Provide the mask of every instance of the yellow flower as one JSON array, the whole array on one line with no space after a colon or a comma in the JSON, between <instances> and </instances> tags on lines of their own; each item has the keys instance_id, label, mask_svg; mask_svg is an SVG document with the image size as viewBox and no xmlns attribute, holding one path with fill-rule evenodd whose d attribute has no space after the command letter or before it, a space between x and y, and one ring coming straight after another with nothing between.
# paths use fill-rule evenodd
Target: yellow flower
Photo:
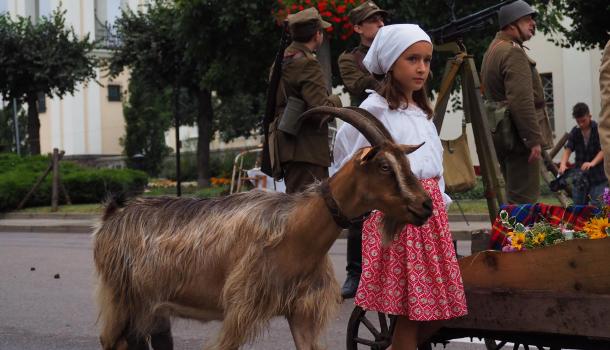
<instances>
[{"instance_id":1,"label":"yellow flower","mask_svg":"<svg viewBox=\"0 0 610 350\"><path fill-rule=\"evenodd\" d=\"M512 247L518 249L516 250L521 250L522 248L526 238L525 233L517 233L513 232L511 244Z\"/></svg>"},{"instance_id":2,"label":"yellow flower","mask_svg":"<svg viewBox=\"0 0 610 350\"><path fill-rule=\"evenodd\" d=\"M545 233L538 233L533 239L533 243L537 245L539 245L543 244L546 236L545 237Z\"/></svg>"},{"instance_id":3,"label":"yellow flower","mask_svg":"<svg viewBox=\"0 0 610 350\"><path fill-rule=\"evenodd\" d=\"M604 238L608 236L606 233L606 228L610 227L610 222L609 224L608 218L591 218L585 225L583 229L586 232L590 239L597 239Z\"/></svg>"}]
</instances>

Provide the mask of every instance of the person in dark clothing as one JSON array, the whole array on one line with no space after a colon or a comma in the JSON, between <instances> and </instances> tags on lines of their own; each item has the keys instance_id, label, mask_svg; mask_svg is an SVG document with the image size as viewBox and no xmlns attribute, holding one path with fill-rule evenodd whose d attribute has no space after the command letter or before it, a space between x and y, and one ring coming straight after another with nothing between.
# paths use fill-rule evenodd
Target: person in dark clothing
<instances>
[{"instance_id":1,"label":"person in dark clothing","mask_svg":"<svg viewBox=\"0 0 610 350\"><path fill-rule=\"evenodd\" d=\"M568 169L567 164L571 154L575 153L575 168L583 172L585 181L575 185L572 190L572 197L575 205L581 205L587 204L591 201L595 204L604 192L604 188L608 186L608 181L604 173L603 154L601 147L597 123L593 121L587 105L581 102L576 104L573 108L573 116L577 124L570 132L561 161L560 166L559 173L562 174Z\"/></svg>"},{"instance_id":2,"label":"person in dark clothing","mask_svg":"<svg viewBox=\"0 0 610 350\"><path fill-rule=\"evenodd\" d=\"M339 56L338 63L342 80L349 93L352 106L358 106L368 95L367 90L374 90L379 87L379 83L375 78L364 66L362 62L368 51L379 29L383 27L387 11L380 8L372 1L367 1L350 11L349 16L350 21L354 27L354 31L360 36L360 44L354 49L344 52ZM347 248L347 277L341 289L341 294L344 299L354 298L359 283L361 272L362 247L361 238L362 224L366 216L352 223L348 226Z\"/></svg>"}]
</instances>

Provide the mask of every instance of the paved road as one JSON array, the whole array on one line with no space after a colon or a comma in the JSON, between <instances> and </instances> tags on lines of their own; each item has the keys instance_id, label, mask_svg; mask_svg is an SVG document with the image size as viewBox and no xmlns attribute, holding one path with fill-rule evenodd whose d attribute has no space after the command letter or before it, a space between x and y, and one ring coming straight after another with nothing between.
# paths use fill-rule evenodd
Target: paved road
<instances>
[{"instance_id":1,"label":"paved road","mask_svg":"<svg viewBox=\"0 0 610 350\"><path fill-rule=\"evenodd\" d=\"M93 301L94 280L90 236L85 234L21 233L0 233L0 350L75 349L98 349L95 305ZM179 320L174 323L175 349L202 349L205 343L217 334L219 323L215 322L204 325L196 322ZM255 343L243 348L255 350L282 350L295 348L286 323L280 318L272 320L269 331ZM345 328L353 306L351 302L341 304L340 312L324 337L328 349L345 349ZM330 250L338 280L342 282L345 276L344 265L345 261L346 241L340 238ZM447 350L484 349L482 345L463 341L447 345ZM468 242L460 242L458 249L462 255L469 249Z\"/></svg>"}]
</instances>

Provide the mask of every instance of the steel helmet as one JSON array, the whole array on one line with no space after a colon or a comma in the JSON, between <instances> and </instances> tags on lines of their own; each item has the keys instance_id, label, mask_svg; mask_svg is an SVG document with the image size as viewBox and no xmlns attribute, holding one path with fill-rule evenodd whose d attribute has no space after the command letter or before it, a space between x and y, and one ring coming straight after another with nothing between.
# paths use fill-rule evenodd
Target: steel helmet
<instances>
[{"instance_id":1,"label":"steel helmet","mask_svg":"<svg viewBox=\"0 0 610 350\"><path fill-rule=\"evenodd\" d=\"M528 15L537 15L537 13L532 7L522 0L518 0L504 6L500 8L498 15L499 25L501 29L521 18Z\"/></svg>"}]
</instances>

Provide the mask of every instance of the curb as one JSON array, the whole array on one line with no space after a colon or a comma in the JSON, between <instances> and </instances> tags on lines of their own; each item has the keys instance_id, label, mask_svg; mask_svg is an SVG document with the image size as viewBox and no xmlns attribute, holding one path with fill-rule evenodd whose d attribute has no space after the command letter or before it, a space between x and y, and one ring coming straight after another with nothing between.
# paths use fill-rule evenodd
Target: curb
<instances>
[{"instance_id":1,"label":"curb","mask_svg":"<svg viewBox=\"0 0 610 350\"><path fill-rule=\"evenodd\" d=\"M93 220L99 218L101 214L75 213L32 213L12 212L0 214L0 220L3 219L72 219L89 220Z\"/></svg>"},{"instance_id":2,"label":"curb","mask_svg":"<svg viewBox=\"0 0 610 350\"><path fill-rule=\"evenodd\" d=\"M36 233L68 233L89 234L93 232L93 225L69 225L47 226L33 226L11 225L0 225L0 233L25 233L29 232Z\"/></svg>"}]
</instances>

